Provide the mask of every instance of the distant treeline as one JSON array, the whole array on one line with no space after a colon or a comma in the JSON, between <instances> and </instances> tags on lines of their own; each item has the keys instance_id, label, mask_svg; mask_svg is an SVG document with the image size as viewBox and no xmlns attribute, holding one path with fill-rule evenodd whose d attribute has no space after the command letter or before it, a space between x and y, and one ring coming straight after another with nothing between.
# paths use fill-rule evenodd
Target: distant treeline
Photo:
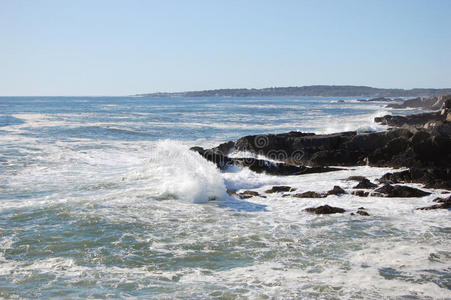
<instances>
[{"instance_id":1,"label":"distant treeline","mask_svg":"<svg viewBox=\"0 0 451 300\"><path fill-rule=\"evenodd\" d=\"M376 88L364 86L340 86L318 85L312 86L290 87L278 87L258 89L222 89L198 91L192 91L172 93L159 93L139 94L135 96L160 97L250 97L273 96L317 96L340 97L414 97L418 96L425 97L436 96L446 94L451 94L451 88L443 89L432 89L418 88L406 90L404 89L390 89Z\"/></svg>"}]
</instances>

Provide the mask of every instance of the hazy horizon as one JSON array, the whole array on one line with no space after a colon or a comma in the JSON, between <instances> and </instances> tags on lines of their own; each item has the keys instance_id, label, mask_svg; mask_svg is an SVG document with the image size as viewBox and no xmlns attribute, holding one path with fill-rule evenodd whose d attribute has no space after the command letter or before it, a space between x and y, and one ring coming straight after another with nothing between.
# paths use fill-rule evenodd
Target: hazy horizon
<instances>
[{"instance_id":1,"label":"hazy horizon","mask_svg":"<svg viewBox=\"0 0 451 300\"><path fill-rule=\"evenodd\" d=\"M385 1L371 2L350 0L344 1L286 1L275 3L268 1L230 1L223 3L204 1L167 1L163 3L156 1L91 1L62 2L53 0L39 1L12 1L2 0L0 4L0 96L121 96L158 92L176 92L232 88L258 88L319 85L351 85L384 88L451 88L451 45L450 26L451 1Z\"/></svg>"}]
</instances>

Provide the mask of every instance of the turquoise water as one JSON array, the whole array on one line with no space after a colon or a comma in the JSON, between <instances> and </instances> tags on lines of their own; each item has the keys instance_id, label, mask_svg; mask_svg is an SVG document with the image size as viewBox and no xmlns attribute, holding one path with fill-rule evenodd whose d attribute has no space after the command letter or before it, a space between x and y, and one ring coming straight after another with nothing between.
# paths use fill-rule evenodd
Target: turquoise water
<instances>
[{"instance_id":1,"label":"turquoise water","mask_svg":"<svg viewBox=\"0 0 451 300\"><path fill-rule=\"evenodd\" d=\"M273 185L286 184L301 190L325 191L337 184L349 190L355 183L342 180L350 175L364 175L371 179L380 178L388 169L361 167L326 174L278 177L237 169L221 172L188 148L193 145L210 146L245 135L296 130L324 133L348 130L380 130L372 121L375 116L388 113L383 103L361 103L352 98L160 98L116 97L1 97L0 106L0 297L39 298L114 298L118 297L222 299L313 298L450 297L450 221L448 211L415 211L416 207L425 206L442 191L422 199L359 198L349 195L329 197L325 199L295 199L278 195L240 200L226 195L226 189L253 189L262 193ZM302 209L326 203L346 208L345 215L323 216L308 215ZM372 217L355 217L348 214L362 205L366 207Z\"/></svg>"}]
</instances>

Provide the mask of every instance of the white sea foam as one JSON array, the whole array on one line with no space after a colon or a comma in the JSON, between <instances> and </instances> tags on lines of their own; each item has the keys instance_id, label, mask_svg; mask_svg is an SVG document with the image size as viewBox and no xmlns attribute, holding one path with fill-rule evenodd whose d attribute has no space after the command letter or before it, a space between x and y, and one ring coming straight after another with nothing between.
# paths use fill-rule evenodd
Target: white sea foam
<instances>
[{"instance_id":1,"label":"white sea foam","mask_svg":"<svg viewBox=\"0 0 451 300\"><path fill-rule=\"evenodd\" d=\"M213 199L223 199L226 195L225 190L225 186L221 175L215 165L207 161L198 154L190 150L185 146L173 141L166 140L157 142L155 147L149 155L150 159L144 170L140 171L139 176L144 176L150 181L160 198L169 198L174 197L198 203L203 203Z\"/></svg>"}]
</instances>

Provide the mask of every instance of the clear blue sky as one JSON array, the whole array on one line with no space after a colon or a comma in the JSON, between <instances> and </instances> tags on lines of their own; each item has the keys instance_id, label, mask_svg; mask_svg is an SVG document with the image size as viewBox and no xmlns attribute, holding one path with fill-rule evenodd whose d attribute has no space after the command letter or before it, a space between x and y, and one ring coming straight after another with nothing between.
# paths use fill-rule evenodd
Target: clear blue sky
<instances>
[{"instance_id":1,"label":"clear blue sky","mask_svg":"<svg viewBox=\"0 0 451 300\"><path fill-rule=\"evenodd\" d=\"M146 92L248 87L295 86L318 84L346 84L393 88L432 87L436 88L451 87L451 0L401 0L383 1L377 0L287 1L241 0L170 1L96 0L51 1L29 0L0 0L0 95L124 95Z\"/></svg>"}]
</instances>

